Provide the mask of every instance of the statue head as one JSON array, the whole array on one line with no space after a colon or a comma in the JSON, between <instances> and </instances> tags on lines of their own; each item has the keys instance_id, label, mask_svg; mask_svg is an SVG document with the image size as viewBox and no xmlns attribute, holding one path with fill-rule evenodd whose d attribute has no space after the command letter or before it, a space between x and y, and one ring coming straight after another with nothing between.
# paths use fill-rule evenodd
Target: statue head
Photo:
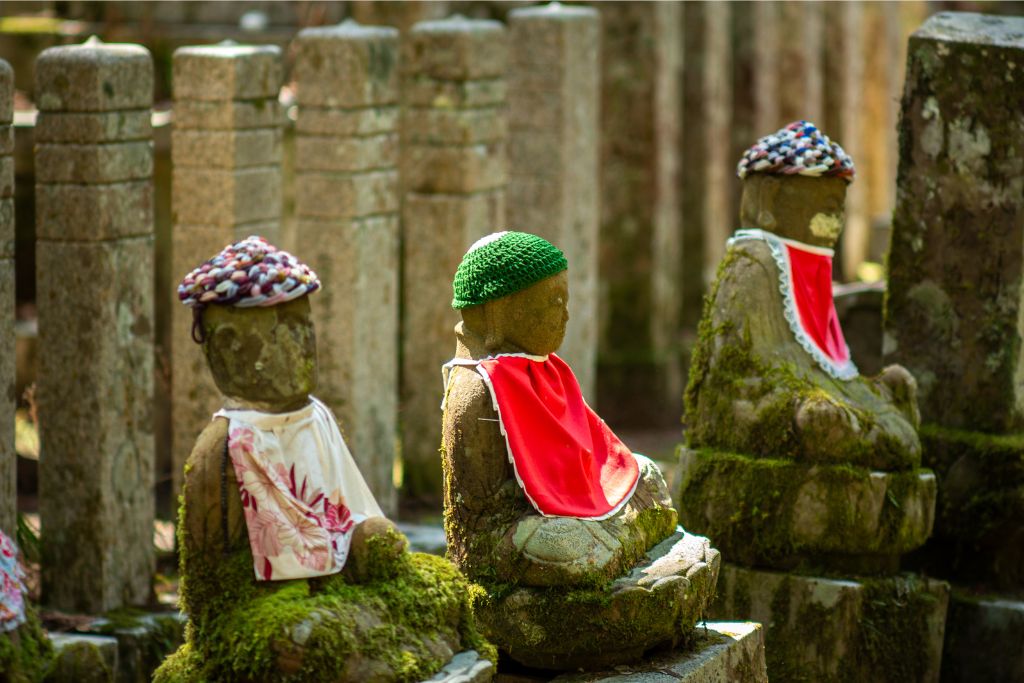
<instances>
[{"instance_id":1,"label":"statue head","mask_svg":"<svg viewBox=\"0 0 1024 683\"><path fill-rule=\"evenodd\" d=\"M280 250L258 237L250 237L229 247L190 273L178 287L179 298L194 311L193 338L202 346L215 383L226 396L273 411L282 411L304 406L317 383L316 343L308 295L320 287L316 274L292 255Z\"/></svg>"},{"instance_id":2,"label":"statue head","mask_svg":"<svg viewBox=\"0 0 1024 683\"><path fill-rule=\"evenodd\" d=\"M535 355L546 355L556 351L564 338L568 316L568 291L567 262L563 253L548 241L534 235L518 232L498 232L483 238L470 247L455 275L453 307L462 313L464 330L482 340L487 352L523 352Z\"/></svg>"},{"instance_id":3,"label":"statue head","mask_svg":"<svg viewBox=\"0 0 1024 683\"><path fill-rule=\"evenodd\" d=\"M854 176L853 162L841 147L808 122L798 121L787 126L776 133L762 138L745 152L738 165L737 174L743 181L740 215L741 227L762 229L786 238L818 246L833 247L842 231L845 219L844 205L847 186Z\"/></svg>"}]
</instances>

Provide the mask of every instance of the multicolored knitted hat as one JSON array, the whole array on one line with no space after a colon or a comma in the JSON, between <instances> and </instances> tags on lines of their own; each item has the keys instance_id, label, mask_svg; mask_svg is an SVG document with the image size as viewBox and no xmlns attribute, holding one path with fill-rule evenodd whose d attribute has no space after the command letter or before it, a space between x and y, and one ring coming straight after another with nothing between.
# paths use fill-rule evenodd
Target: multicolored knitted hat
<instances>
[{"instance_id":1,"label":"multicolored knitted hat","mask_svg":"<svg viewBox=\"0 0 1024 683\"><path fill-rule=\"evenodd\" d=\"M458 268L453 283L454 297L452 303L454 309L460 309L498 299L526 288L544 279L567 269L568 263L564 255L559 249L543 238L523 232L504 231L493 233L480 239L469 248Z\"/></svg>"},{"instance_id":2,"label":"multicolored knitted hat","mask_svg":"<svg viewBox=\"0 0 1024 683\"><path fill-rule=\"evenodd\" d=\"M839 176L852 183L855 172L853 161L840 145L833 142L812 123L802 120L791 123L773 134L761 138L744 153L737 167L737 176L742 179L752 173L760 173L786 175L800 175L816 177Z\"/></svg>"},{"instance_id":3,"label":"multicolored knitted hat","mask_svg":"<svg viewBox=\"0 0 1024 683\"><path fill-rule=\"evenodd\" d=\"M178 286L179 301L197 311L210 304L244 307L271 306L286 302L317 290L321 282L310 268L288 252L280 250L259 236L251 236L226 248L187 275Z\"/></svg>"}]
</instances>

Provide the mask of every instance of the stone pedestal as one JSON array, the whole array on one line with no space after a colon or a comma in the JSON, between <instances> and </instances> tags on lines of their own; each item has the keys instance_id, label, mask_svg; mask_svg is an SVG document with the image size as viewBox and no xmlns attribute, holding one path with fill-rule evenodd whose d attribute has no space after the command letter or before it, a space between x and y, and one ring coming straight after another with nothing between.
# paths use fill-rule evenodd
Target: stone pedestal
<instances>
[{"instance_id":1,"label":"stone pedestal","mask_svg":"<svg viewBox=\"0 0 1024 683\"><path fill-rule=\"evenodd\" d=\"M172 457L175 492L180 492L184 465L197 437L223 400L211 377L201 347L191 339L192 310L178 303L176 286L183 275L228 244L256 233L274 243L279 239L281 212L282 115L277 100L282 78L281 51L275 46L248 46L225 43L220 45L178 48L173 57L174 123L171 152L173 169L172 200L173 220L171 283Z\"/></svg>"},{"instance_id":2,"label":"stone pedestal","mask_svg":"<svg viewBox=\"0 0 1024 683\"><path fill-rule=\"evenodd\" d=\"M13 71L7 62L0 60L0 312L0 414L0 530L13 539L16 531L17 497L16 484L16 460L14 431L16 399L15 382L15 336L14 332L15 284L14 256L15 220L13 195L14 191Z\"/></svg>"},{"instance_id":3,"label":"stone pedestal","mask_svg":"<svg viewBox=\"0 0 1024 683\"><path fill-rule=\"evenodd\" d=\"M403 238L402 403L404 492L411 496L437 500L441 494L441 464L438 452L441 441L441 365L453 357L452 331L460 316L451 308L452 278L466 250L475 240L491 232L507 228L530 231L534 228L506 225L506 94L507 34L501 23L454 16L445 20L416 23L410 32L403 56Z\"/></svg>"},{"instance_id":4,"label":"stone pedestal","mask_svg":"<svg viewBox=\"0 0 1024 683\"><path fill-rule=\"evenodd\" d=\"M40 429L40 512L42 528L43 601L65 611L97 612L148 601L153 568L154 466L153 411L153 272L152 145L149 125L131 123L151 116L154 66L148 52L139 45L104 44L93 38L85 44L46 49L36 62L36 95L40 113L36 130L37 254L40 362L37 397Z\"/></svg>"},{"instance_id":5,"label":"stone pedestal","mask_svg":"<svg viewBox=\"0 0 1024 683\"><path fill-rule=\"evenodd\" d=\"M1024 601L984 596L978 597L954 589L950 599L942 662L942 682L947 683L972 683L976 681L1024 681L1024 608Z\"/></svg>"},{"instance_id":6,"label":"stone pedestal","mask_svg":"<svg viewBox=\"0 0 1024 683\"><path fill-rule=\"evenodd\" d=\"M950 587L944 582L907 574L866 579L840 579L802 576L724 564L720 575L718 596L710 611L712 618L747 618L764 623L767 672L772 682L841 680L868 683L906 683L912 681L938 681Z\"/></svg>"},{"instance_id":7,"label":"stone pedestal","mask_svg":"<svg viewBox=\"0 0 1024 683\"><path fill-rule=\"evenodd\" d=\"M676 651L665 652L636 663L617 667L612 671L563 675L554 679L554 683L702 683L719 681L733 683L764 683L768 681L765 663L764 631L761 624L750 622L721 622L705 622L698 626L692 646Z\"/></svg>"},{"instance_id":8,"label":"stone pedestal","mask_svg":"<svg viewBox=\"0 0 1024 683\"><path fill-rule=\"evenodd\" d=\"M318 396L333 410L363 475L385 513L394 514L398 502L392 476L398 443L399 188L398 183L398 30L391 28L364 26L348 20L340 25L302 30L296 38L295 74L299 115L296 122L295 171L296 252L319 274L324 289L312 300L320 360Z\"/></svg>"},{"instance_id":9,"label":"stone pedestal","mask_svg":"<svg viewBox=\"0 0 1024 683\"><path fill-rule=\"evenodd\" d=\"M569 321L564 341L558 353L573 369L586 399L595 401L598 330L599 150L600 58L600 15L595 9L555 4L518 9L509 13L509 156L508 223L510 228L540 235L562 249L569 263Z\"/></svg>"}]
</instances>

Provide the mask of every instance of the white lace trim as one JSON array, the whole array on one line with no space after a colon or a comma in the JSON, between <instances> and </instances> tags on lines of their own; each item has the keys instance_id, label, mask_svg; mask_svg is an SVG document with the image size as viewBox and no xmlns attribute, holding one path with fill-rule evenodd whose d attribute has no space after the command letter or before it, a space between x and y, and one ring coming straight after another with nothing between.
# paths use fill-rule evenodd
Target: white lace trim
<instances>
[{"instance_id":1,"label":"white lace trim","mask_svg":"<svg viewBox=\"0 0 1024 683\"><path fill-rule=\"evenodd\" d=\"M527 490L523 480L518 471L493 385L492 379L480 363L486 360L491 360L505 356L522 357L541 362L548 360L548 356L539 356L522 353L503 353L489 356L480 360L472 359L455 358L442 366L445 388L444 394L447 398L447 386L451 368L455 366L471 367L481 376L489 390L493 406L498 418L500 432L505 442L507 455L517 481L525 496L537 513L544 517L565 517L587 521L602 521L615 515L630 501L636 490L642 477L642 473L638 472L637 478L628 494L613 508L608 512L602 515L593 517L569 517L565 515L551 515L542 511ZM445 405L442 401L442 411Z\"/></svg>"},{"instance_id":2,"label":"white lace trim","mask_svg":"<svg viewBox=\"0 0 1024 683\"><path fill-rule=\"evenodd\" d=\"M728 247L741 240L758 239L764 241L768 246L779 271L779 289L783 296L783 314L797 342L817 363L822 370L835 379L847 381L857 377L860 373L851 358L848 346L846 346L847 361L838 363L827 356L803 328L793 295L791 266L785 244L804 251L831 256L835 254L833 250L783 238L767 231L756 229L738 229L727 243Z\"/></svg>"}]
</instances>

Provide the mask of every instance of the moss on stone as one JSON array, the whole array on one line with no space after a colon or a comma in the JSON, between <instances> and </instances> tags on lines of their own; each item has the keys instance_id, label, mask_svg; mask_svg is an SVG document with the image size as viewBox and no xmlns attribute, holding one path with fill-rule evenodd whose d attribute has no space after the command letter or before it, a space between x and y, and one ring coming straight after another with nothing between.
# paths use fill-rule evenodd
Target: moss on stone
<instances>
[{"instance_id":1,"label":"moss on stone","mask_svg":"<svg viewBox=\"0 0 1024 683\"><path fill-rule=\"evenodd\" d=\"M12 683L31 683L41 680L50 668L53 660L53 648L43 629L35 610L26 604L26 622L13 631L0 633L0 673L5 681Z\"/></svg>"},{"instance_id":2,"label":"moss on stone","mask_svg":"<svg viewBox=\"0 0 1024 683\"><path fill-rule=\"evenodd\" d=\"M860 495L870 491L871 470L847 465L807 465L781 459L755 458L707 449L682 453L685 469L680 497L680 517L686 528L711 538L728 559L747 566L769 566L809 572L829 569L866 571L873 566L869 557L877 554L881 569L889 566L885 559L916 548L923 542L930 527L926 520L911 516L905 502L931 504L935 487L922 482L919 471L887 474L887 493L877 523L861 518ZM824 508L819 510L797 509L802 501L809 501Z\"/></svg>"},{"instance_id":3,"label":"moss on stone","mask_svg":"<svg viewBox=\"0 0 1024 683\"><path fill-rule=\"evenodd\" d=\"M48 673L45 679L47 683L107 683L113 679L113 673L108 665L99 649L94 643L84 642L77 642L64 647L56 658L52 668Z\"/></svg>"}]
</instances>

